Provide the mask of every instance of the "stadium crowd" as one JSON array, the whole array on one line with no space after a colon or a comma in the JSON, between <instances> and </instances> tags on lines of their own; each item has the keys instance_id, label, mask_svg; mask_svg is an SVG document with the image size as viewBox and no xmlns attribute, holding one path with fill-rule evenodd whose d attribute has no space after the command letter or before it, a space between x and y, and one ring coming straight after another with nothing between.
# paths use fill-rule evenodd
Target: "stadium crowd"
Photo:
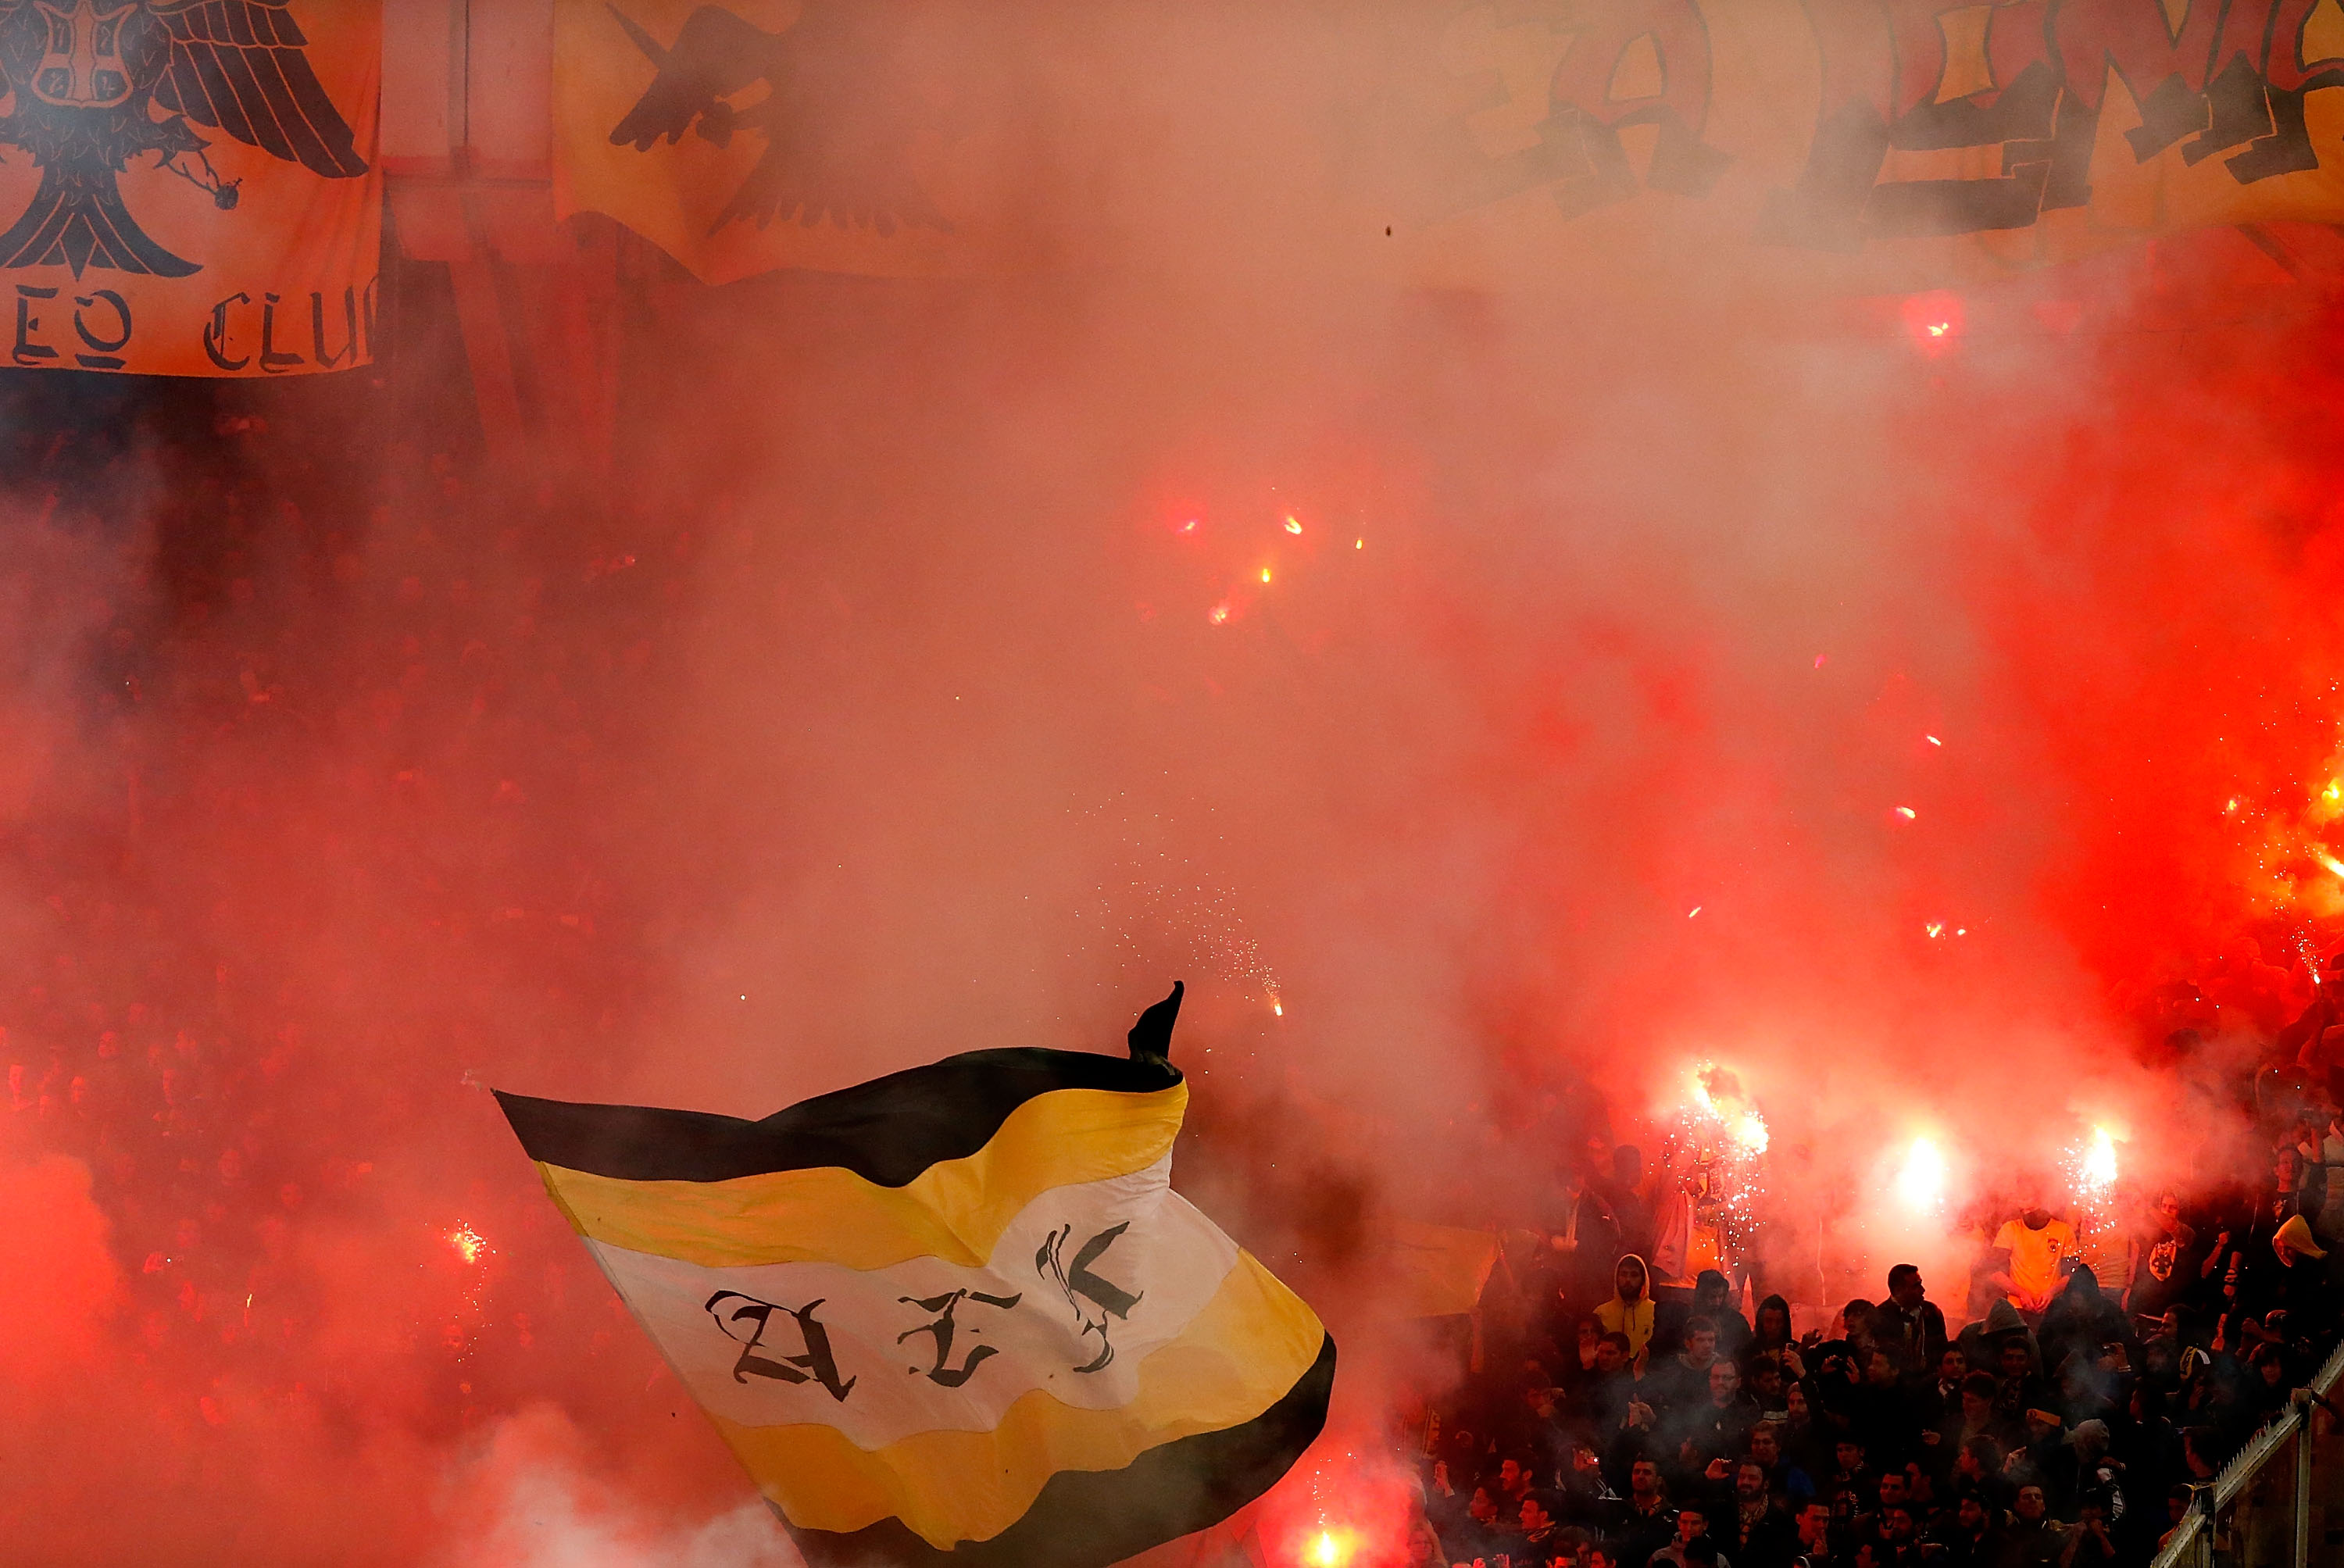
<instances>
[{"instance_id":1,"label":"stadium crowd","mask_svg":"<svg viewBox=\"0 0 2344 1568\"><path fill-rule=\"evenodd\" d=\"M1622 1148L1612 1170L1572 1179L1562 1220L1543 1234L1543 1259L1518 1286L1531 1309L1522 1331L1426 1420L1420 1470L1427 1512L1409 1553L1411 1562L1500 1568L2106 1568L2147 1563L2224 1464L2310 1380L2339 1340L2344 1253L2344 1073L2330 1087L2263 1118L2268 1161L2201 1191L2162 1190L2074 1221L2038 1206L1987 1217L1969 1280L1950 1281L1951 1318L1915 1265L1889 1268L1878 1300L1849 1300L1824 1326L1795 1333L1790 1303L1717 1268L1689 1273L1633 1184L1637 1152ZM1670 1269L1647 1264L1657 1240Z\"/></svg>"}]
</instances>

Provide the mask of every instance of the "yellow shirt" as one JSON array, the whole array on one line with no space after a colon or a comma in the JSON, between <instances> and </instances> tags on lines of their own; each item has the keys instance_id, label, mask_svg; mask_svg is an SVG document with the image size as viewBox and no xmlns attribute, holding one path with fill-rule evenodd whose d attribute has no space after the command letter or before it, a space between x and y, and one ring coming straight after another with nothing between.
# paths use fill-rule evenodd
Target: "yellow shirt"
<instances>
[{"instance_id":1,"label":"yellow shirt","mask_svg":"<svg viewBox=\"0 0 2344 1568\"><path fill-rule=\"evenodd\" d=\"M2004 1223L1994 1239L1994 1248L2008 1250L2011 1259L2008 1274L2016 1291L2009 1298L2015 1306L2026 1304L2023 1298L2044 1299L2056 1292L2062 1284L2061 1260L2076 1253L2076 1239L2071 1226L2055 1218L2039 1230L2031 1229L2016 1219Z\"/></svg>"},{"instance_id":2,"label":"yellow shirt","mask_svg":"<svg viewBox=\"0 0 2344 1568\"><path fill-rule=\"evenodd\" d=\"M1655 1303L1648 1294L1632 1304L1615 1295L1612 1300L1598 1304L1595 1316L1605 1332L1620 1332L1629 1340L1631 1357L1642 1353L1651 1340L1655 1324Z\"/></svg>"}]
</instances>

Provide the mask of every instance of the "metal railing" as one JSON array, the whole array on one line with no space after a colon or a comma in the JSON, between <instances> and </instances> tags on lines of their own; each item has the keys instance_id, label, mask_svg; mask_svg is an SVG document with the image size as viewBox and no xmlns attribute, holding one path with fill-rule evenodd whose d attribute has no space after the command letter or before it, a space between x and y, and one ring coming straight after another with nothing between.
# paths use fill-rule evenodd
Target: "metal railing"
<instances>
[{"instance_id":1,"label":"metal railing","mask_svg":"<svg viewBox=\"0 0 2344 1568\"><path fill-rule=\"evenodd\" d=\"M2312 1420L2344 1377L2344 1346L2339 1346L2308 1386L2293 1391L2287 1412L2261 1430L2196 1496L2193 1506L2154 1559L2155 1568L2312 1568L2312 1510L2322 1499L2315 1490L2314 1466L2321 1434ZM2135 1498L2133 1506L2158 1506L2162 1499Z\"/></svg>"}]
</instances>

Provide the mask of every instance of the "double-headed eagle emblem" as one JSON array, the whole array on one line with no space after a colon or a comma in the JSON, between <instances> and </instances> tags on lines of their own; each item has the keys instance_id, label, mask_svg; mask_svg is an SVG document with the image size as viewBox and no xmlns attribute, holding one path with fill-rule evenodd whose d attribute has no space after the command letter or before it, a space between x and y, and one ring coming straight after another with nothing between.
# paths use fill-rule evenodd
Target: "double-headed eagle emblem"
<instances>
[{"instance_id":1,"label":"double-headed eagle emblem","mask_svg":"<svg viewBox=\"0 0 2344 1568\"><path fill-rule=\"evenodd\" d=\"M191 183L222 211L237 207L238 185L220 177L205 154L211 143L196 126L216 130L328 178L351 178L368 172L348 123L327 95L307 56L308 41L282 0L0 0L0 65L11 98L0 120L0 143L23 150L41 170L41 182L29 207L0 238L0 267L69 266L77 278L91 267L176 278L201 270L147 235L126 205L117 181L134 160L147 157Z\"/></svg>"}]
</instances>

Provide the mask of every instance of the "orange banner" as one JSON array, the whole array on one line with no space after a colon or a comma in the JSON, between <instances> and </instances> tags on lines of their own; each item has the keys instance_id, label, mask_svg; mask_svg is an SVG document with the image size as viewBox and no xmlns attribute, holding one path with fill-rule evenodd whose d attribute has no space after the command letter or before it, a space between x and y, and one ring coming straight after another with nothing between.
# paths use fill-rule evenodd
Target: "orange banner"
<instances>
[{"instance_id":1,"label":"orange banner","mask_svg":"<svg viewBox=\"0 0 2344 1568\"><path fill-rule=\"evenodd\" d=\"M554 46L554 180L557 212L608 214L658 245L707 283L722 283L784 267L894 277L984 270L983 253L997 238L1001 218L954 166L969 147L965 126L944 134L953 69L936 55L938 42L966 24L967 5L949 0L556 0Z\"/></svg>"},{"instance_id":2,"label":"orange banner","mask_svg":"<svg viewBox=\"0 0 2344 1568\"><path fill-rule=\"evenodd\" d=\"M0 258L13 314L1 323L15 366L118 373L219 377L316 373L372 363L382 188L376 163L380 52L379 0L30 0L0 12L0 64L12 94L0 130Z\"/></svg>"},{"instance_id":3,"label":"orange banner","mask_svg":"<svg viewBox=\"0 0 2344 1568\"><path fill-rule=\"evenodd\" d=\"M976 273L1127 262L1206 237L1416 286L1571 288L1627 273L1639 287L1698 274L1765 285L1868 292L1912 288L2066 259L2153 235L2281 219L2344 222L2344 10L2333 0L1359 0L1230 7L1192 28L1178 6L1052 7L964 0L555 0L555 172L559 207L616 217L712 283L782 267L874 274Z\"/></svg>"}]
</instances>

